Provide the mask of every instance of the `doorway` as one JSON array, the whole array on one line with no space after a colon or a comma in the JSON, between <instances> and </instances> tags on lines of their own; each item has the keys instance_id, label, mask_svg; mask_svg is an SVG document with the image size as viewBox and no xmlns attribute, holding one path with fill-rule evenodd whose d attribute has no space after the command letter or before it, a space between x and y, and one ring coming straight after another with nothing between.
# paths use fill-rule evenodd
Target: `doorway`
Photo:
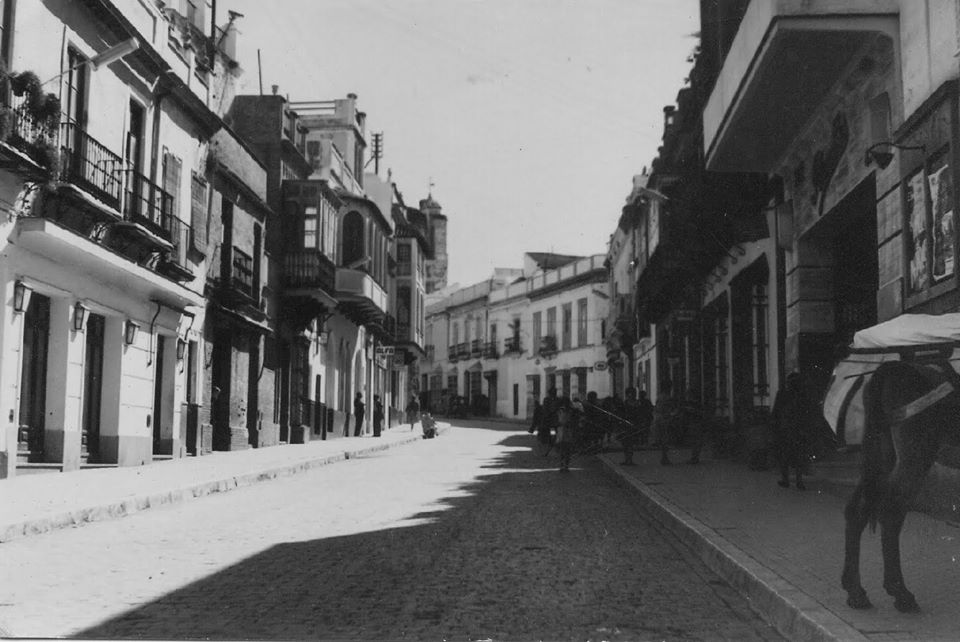
<instances>
[{"instance_id":1,"label":"doorway","mask_svg":"<svg viewBox=\"0 0 960 642\"><path fill-rule=\"evenodd\" d=\"M46 387L50 316L50 298L35 292L31 296L23 318L22 363L21 367L18 442L18 461L29 462L43 462L46 403Z\"/></svg>"},{"instance_id":2,"label":"doorway","mask_svg":"<svg viewBox=\"0 0 960 642\"><path fill-rule=\"evenodd\" d=\"M100 453L100 431L103 373L104 337L105 318L90 312L86 327L84 369L82 425L81 444L81 459L91 463L99 462Z\"/></svg>"},{"instance_id":3,"label":"doorway","mask_svg":"<svg viewBox=\"0 0 960 642\"><path fill-rule=\"evenodd\" d=\"M165 350L166 338L162 335L157 335L156 339L157 341L156 352L154 356L155 362L154 397L152 422L153 420L153 455L165 454L161 452L162 437L163 407L163 387Z\"/></svg>"},{"instance_id":4,"label":"doorway","mask_svg":"<svg viewBox=\"0 0 960 642\"><path fill-rule=\"evenodd\" d=\"M249 361L247 401L247 429L249 446L255 448L260 445L259 397L260 359L260 335L252 335L249 339Z\"/></svg>"}]
</instances>

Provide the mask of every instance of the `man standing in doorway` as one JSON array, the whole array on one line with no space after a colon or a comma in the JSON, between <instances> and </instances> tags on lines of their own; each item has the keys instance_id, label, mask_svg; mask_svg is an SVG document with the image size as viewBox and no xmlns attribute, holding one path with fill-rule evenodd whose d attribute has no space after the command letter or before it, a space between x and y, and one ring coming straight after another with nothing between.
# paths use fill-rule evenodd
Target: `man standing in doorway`
<instances>
[{"instance_id":1,"label":"man standing in doorway","mask_svg":"<svg viewBox=\"0 0 960 642\"><path fill-rule=\"evenodd\" d=\"M365 413L365 405L363 401L363 396L361 392L357 392L354 401L354 413L355 419L354 436L358 438L361 434Z\"/></svg>"}]
</instances>

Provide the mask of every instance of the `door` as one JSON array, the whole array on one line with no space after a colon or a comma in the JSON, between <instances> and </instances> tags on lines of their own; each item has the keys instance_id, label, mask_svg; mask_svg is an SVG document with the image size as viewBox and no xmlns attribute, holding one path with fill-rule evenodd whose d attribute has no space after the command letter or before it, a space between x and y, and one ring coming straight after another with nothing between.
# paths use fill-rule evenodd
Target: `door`
<instances>
[{"instance_id":1,"label":"door","mask_svg":"<svg viewBox=\"0 0 960 642\"><path fill-rule=\"evenodd\" d=\"M519 414L519 384L514 383L512 387L513 393L513 415L516 416Z\"/></svg>"},{"instance_id":2,"label":"door","mask_svg":"<svg viewBox=\"0 0 960 642\"><path fill-rule=\"evenodd\" d=\"M213 427L213 450L230 450L230 410L232 358L232 349L231 334L229 329L218 329L214 339L211 370L212 387L211 392L211 416Z\"/></svg>"},{"instance_id":3,"label":"door","mask_svg":"<svg viewBox=\"0 0 960 642\"><path fill-rule=\"evenodd\" d=\"M47 367L47 361L49 337L50 303L49 298L34 292L31 297L23 321L22 362L21 368L18 443L18 458L27 461L43 461Z\"/></svg>"},{"instance_id":4,"label":"door","mask_svg":"<svg viewBox=\"0 0 960 642\"><path fill-rule=\"evenodd\" d=\"M541 399L540 375L527 375L527 384L526 415L527 419L532 418L534 407L534 402Z\"/></svg>"},{"instance_id":5,"label":"door","mask_svg":"<svg viewBox=\"0 0 960 642\"><path fill-rule=\"evenodd\" d=\"M157 335L156 340L156 352L154 356L155 364L154 396L153 413L153 454L162 454L161 449L163 413L163 388L165 345L166 341L164 335Z\"/></svg>"},{"instance_id":6,"label":"door","mask_svg":"<svg viewBox=\"0 0 960 642\"><path fill-rule=\"evenodd\" d=\"M140 178L143 174L144 109L141 105L131 100L129 104L129 129L126 142L125 151L126 196L127 206L126 211L133 215L142 216L149 216L150 213L144 202L150 195L144 193L144 186Z\"/></svg>"},{"instance_id":7,"label":"door","mask_svg":"<svg viewBox=\"0 0 960 642\"><path fill-rule=\"evenodd\" d=\"M259 389L258 385L260 373L260 335L252 335L249 340L249 364L247 400L247 421L248 443L252 447L260 446L259 437L260 426L259 415Z\"/></svg>"},{"instance_id":8,"label":"door","mask_svg":"<svg viewBox=\"0 0 960 642\"><path fill-rule=\"evenodd\" d=\"M102 389L104 334L105 319L101 315L90 313L87 321L85 346L81 451L81 456L88 461L93 462L99 461L100 429Z\"/></svg>"}]
</instances>

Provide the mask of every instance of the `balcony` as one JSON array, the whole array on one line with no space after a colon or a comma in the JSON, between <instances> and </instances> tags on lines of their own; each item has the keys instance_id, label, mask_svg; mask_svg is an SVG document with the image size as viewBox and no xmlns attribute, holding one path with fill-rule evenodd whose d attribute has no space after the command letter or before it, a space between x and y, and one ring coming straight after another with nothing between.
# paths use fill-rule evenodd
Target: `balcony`
<instances>
[{"instance_id":1,"label":"balcony","mask_svg":"<svg viewBox=\"0 0 960 642\"><path fill-rule=\"evenodd\" d=\"M522 348L521 343L519 335L511 337L504 338L504 354L508 354L515 353L517 354L522 353Z\"/></svg>"},{"instance_id":2,"label":"balcony","mask_svg":"<svg viewBox=\"0 0 960 642\"><path fill-rule=\"evenodd\" d=\"M498 350L498 346L496 341L488 341L483 344L482 353L483 358L491 359L495 359L499 357Z\"/></svg>"},{"instance_id":3,"label":"balcony","mask_svg":"<svg viewBox=\"0 0 960 642\"><path fill-rule=\"evenodd\" d=\"M454 362L458 360L458 349L456 345L448 346L448 361Z\"/></svg>"},{"instance_id":4,"label":"balcony","mask_svg":"<svg viewBox=\"0 0 960 642\"><path fill-rule=\"evenodd\" d=\"M370 275L363 271L345 268L337 268L335 277L336 295L340 309L359 323L368 323L387 314L387 296L384 290Z\"/></svg>"},{"instance_id":5,"label":"balcony","mask_svg":"<svg viewBox=\"0 0 960 642\"><path fill-rule=\"evenodd\" d=\"M545 356L556 354L558 352L556 336L551 335L541 337L540 341L538 354Z\"/></svg>"},{"instance_id":6,"label":"balcony","mask_svg":"<svg viewBox=\"0 0 960 642\"><path fill-rule=\"evenodd\" d=\"M230 274L230 286L234 291L250 300L255 300L255 290L254 267L253 257L234 246L232 249L232 266Z\"/></svg>"},{"instance_id":7,"label":"balcony","mask_svg":"<svg viewBox=\"0 0 960 642\"><path fill-rule=\"evenodd\" d=\"M775 2L755 1L750 3L703 112L704 146L707 170L770 173L791 143L807 125L814 112L863 50L879 34L887 35L890 48L895 48L899 39L898 13L901 3L893 0L838 0L830 3L801 0L779 0ZM900 53L893 51L894 60Z\"/></svg>"},{"instance_id":8,"label":"balcony","mask_svg":"<svg viewBox=\"0 0 960 642\"><path fill-rule=\"evenodd\" d=\"M332 298L328 295L336 290L336 269L332 261L321 251L314 249L288 251L285 255L283 277L284 285L287 289L307 294L312 290L319 290L324 297Z\"/></svg>"},{"instance_id":9,"label":"balcony","mask_svg":"<svg viewBox=\"0 0 960 642\"><path fill-rule=\"evenodd\" d=\"M469 342L465 342L457 344L457 354L458 358L465 359L470 358L470 346Z\"/></svg>"},{"instance_id":10,"label":"balcony","mask_svg":"<svg viewBox=\"0 0 960 642\"><path fill-rule=\"evenodd\" d=\"M480 339L475 339L470 342L470 355L474 357L480 357L482 354L483 343Z\"/></svg>"},{"instance_id":11,"label":"balcony","mask_svg":"<svg viewBox=\"0 0 960 642\"><path fill-rule=\"evenodd\" d=\"M122 158L90 136L75 123L62 123L60 131L61 159L61 179L79 187L109 207L119 211L121 199L124 192L124 174L125 164Z\"/></svg>"}]
</instances>

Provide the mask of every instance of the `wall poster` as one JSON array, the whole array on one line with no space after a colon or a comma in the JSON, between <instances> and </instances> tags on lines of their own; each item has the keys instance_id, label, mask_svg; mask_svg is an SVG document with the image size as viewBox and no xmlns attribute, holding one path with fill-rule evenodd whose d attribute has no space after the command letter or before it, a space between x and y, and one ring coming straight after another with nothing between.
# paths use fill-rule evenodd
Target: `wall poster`
<instances>
[{"instance_id":1,"label":"wall poster","mask_svg":"<svg viewBox=\"0 0 960 642\"><path fill-rule=\"evenodd\" d=\"M929 252L929 230L927 224L927 219L924 172L921 168L904 180L905 213L907 224L907 242L905 246L909 267L909 286L912 293L921 292L929 286L928 256Z\"/></svg>"},{"instance_id":2,"label":"wall poster","mask_svg":"<svg viewBox=\"0 0 960 642\"><path fill-rule=\"evenodd\" d=\"M933 238L932 247L932 264L931 269L933 282L938 282L954 275L955 266L954 224L953 189L949 164L945 152L932 159L928 173L928 184L930 199Z\"/></svg>"}]
</instances>

